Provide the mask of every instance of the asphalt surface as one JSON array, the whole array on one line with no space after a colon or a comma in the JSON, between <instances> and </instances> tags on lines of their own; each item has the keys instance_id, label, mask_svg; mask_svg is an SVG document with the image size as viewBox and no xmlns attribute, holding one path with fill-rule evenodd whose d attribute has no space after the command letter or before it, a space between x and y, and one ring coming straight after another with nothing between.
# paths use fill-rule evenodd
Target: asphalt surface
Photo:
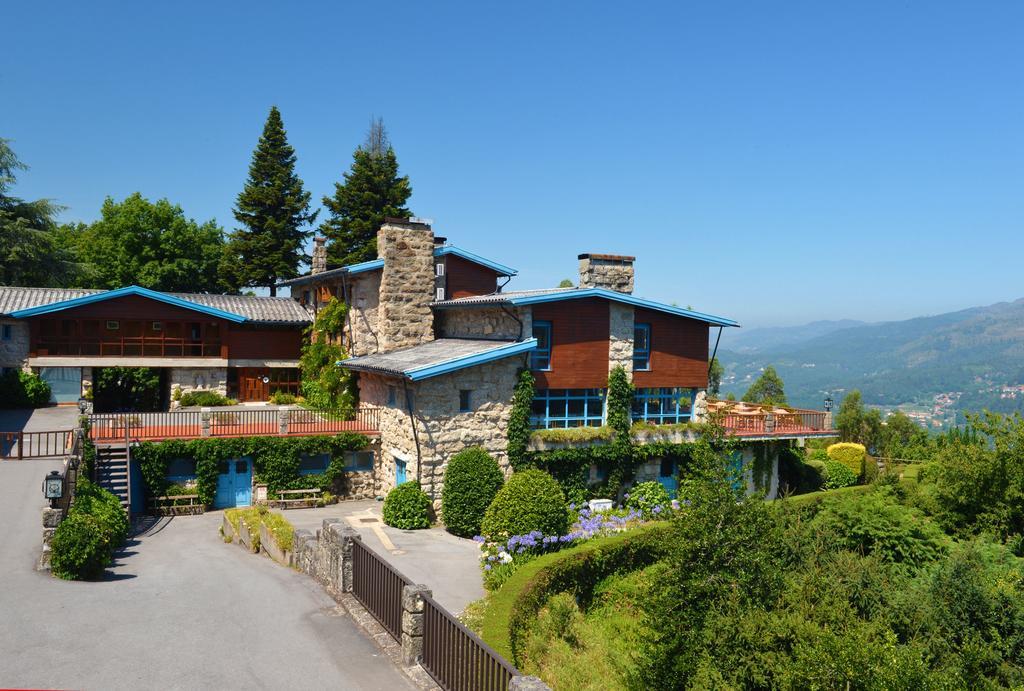
<instances>
[{"instance_id":1,"label":"asphalt surface","mask_svg":"<svg viewBox=\"0 0 1024 691\"><path fill-rule=\"evenodd\" d=\"M77 406L53 406L39 409L0 410L0 431L52 431L69 430L75 427L79 414Z\"/></svg>"},{"instance_id":2,"label":"asphalt surface","mask_svg":"<svg viewBox=\"0 0 1024 691\"><path fill-rule=\"evenodd\" d=\"M41 540L41 478L60 463L41 461L0 462L0 657L0 687L104 689L224 689L257 688L320 689L411 689L409 682L312 579L219 539L220 512L165 520L127 546L104 582L64 582L33 570Z\"/></svg>"}]
</instances>

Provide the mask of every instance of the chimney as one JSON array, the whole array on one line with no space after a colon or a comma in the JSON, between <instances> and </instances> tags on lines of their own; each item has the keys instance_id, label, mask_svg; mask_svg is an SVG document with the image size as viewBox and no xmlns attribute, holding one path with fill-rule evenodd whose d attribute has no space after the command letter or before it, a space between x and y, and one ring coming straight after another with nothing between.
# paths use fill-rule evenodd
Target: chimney
<instances>
[{"instance_id":1,"label":"chimney","mask_svg":"<svg viewBox=\"0 0 1024 691\"><path fill-rule=\"evenodd\" d=\"M587 253L578 255L579 263L579 287L584 288L593 287L604 288L628 294L632 293L634 286L634 265L635 257L629 256Z\"/></svg>"},{"instance_id":2,"label":"chimney","mask_svg":"<svg viewBox=\"0 0 1024 691\"><path fill-rule=\"evenodd\" d=\"M378 257L384 260L379 293L378 324L379 351L383 352L413 346L433 340L433 316L430 304L434 297L434 236L430 225L415 220L387 218L377 234Z\"/></svg>"},{"instance_id":3,"label":"chimney","mask_svg":"<svg viewBox=\"0 0 1024 691\"><path fill-rule=\"evenodd\" d=\"M327 239L323 236L316 236L314 239L314 246L312 254L311 267L310 274L316 274L321 273L327 270L327 252L325 243Z\"/></svg>"}]
</instances>

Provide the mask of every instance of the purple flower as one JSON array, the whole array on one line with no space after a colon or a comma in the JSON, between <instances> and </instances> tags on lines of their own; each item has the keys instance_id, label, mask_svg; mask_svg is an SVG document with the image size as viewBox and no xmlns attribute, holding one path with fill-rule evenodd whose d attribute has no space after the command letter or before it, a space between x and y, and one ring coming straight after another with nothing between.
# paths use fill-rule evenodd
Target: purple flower
<instances>
[{"instance_id":1,"label":"purple flower","mask_svg":"<svg viewBox=\"0 0 1024 691\"><path fill-rule=\"evenodd\" d=\"M493 567L489 564L485 564L484 568L486 571L490 571L492 568Z\"/></svg>"},{"instance_id":2,"label":"purple flower","mask_svg":"<svg viewBox=\"0 0 1024 691\"><path fill-rule=\"evenodd\" d=\"M475 541L479 543L484 543L486 540L483 536L479 535L477 535L472 538L474 542Z\"/></svg>"}]
</instances>

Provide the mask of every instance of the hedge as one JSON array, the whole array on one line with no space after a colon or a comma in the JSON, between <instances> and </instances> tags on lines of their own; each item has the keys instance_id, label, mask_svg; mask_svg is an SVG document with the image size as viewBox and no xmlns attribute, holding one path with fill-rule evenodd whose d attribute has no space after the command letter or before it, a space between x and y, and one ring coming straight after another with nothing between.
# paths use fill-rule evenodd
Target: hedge
<instances>
[{"instance_id":1,"label":"hedge","mask_svg":"<svg viewBox=\"0 0 1024 691\"><path fill-rule=\"evenodd\" d=\"M485 513L481 527L481 534L490 538L497 538L525 534L538 529L545 535L563 535L568 525L568 508L560 486L551 475L536 469L516 471L499 491Z\"/></svg>"},{"instance_id":2,"label":"hedge","mask_svg":"<svg viewBox=\"0 0 1024 691\"><path fill-rule=\"evenodd\" d=\"M11 369L0 376L0 408L13 409L42 407L49 404L51 395L51 387L35 373Z\"/></svg>"},{"instance_id":3,"label":"hedge","mask_svg":"<svg viewBox=\"0 0 1024 691\"><path fill-rule=\"evenodd\" d=\"M101 578L105 569L113 560L113 552L125 542L129 529L128 519L117 496L82 477L77 484L75 500L68 516L57 527L51 545L52 552L51 565L52 574L60 578L70 580L89 580Z\"/></svg>"},{"instance_id":4,"label":"hedge","mask_svg":"<svg viewBox=\"0 0 1024 691\"><path fill-rule=\"evenodd\" d=\"M423 529L429 528L431 523L430 514L432 507L432 501L422 490L417 481L408 481L397 486L390 490L383 504L382 515L384 523L392 527L405 530Z\"/></svg>"},{"instance_id":5,"label":"hedge","mask_svg":"<svg viewBox=\"0 0 1024 691\"><path fill-rule=\"evenodd\" d=\"M864 473L864 463L866 456L866 447L862 444L847 442L841 442L829 446L826 452L829 459L841 463L847 467L859 477Z\"/></svg>"},{"instance_id":6,"label":"hedge","mask_svg":"<svg viewBox=\"0 0 1024 691\"><path fill-rule=\"evenodd\" d=\"M634 571L654 563L666 555L672 527L667 521L649 524L625 533L591 540L582 545L542 556L521 566L502 587L488 598L481 626L483 639L502 655L516 664L530 626L540 610L551 596L563 592L573 592L583 608L589 604L596 586L604 579L612 575Z\"/></svg>"},{"instance_id":7,"label":"hedge","mask_svg":"<svg viewBox=\"0 0 1024 691\"><path fill-rule=\"evenodd\" d=\"M504 476L496 460L482 448L472 447L455 454L449 462L445 472L442 493L442 518L449 532L464 537L473 537L479 534L484 514L503 484Z\"/></svg>"},{"instance_id":8,"label":"hedge","mask_svg":"<svg viewBox=\"0 0 1024 691\"><path fill-rule=\"evenodd\" d=\"M845 464L838 461L830 461L825 462L825 483L824 485L826 489L835 489L852 486L858 484L859 474L855 472Z\"/></svg>"}]
</instances>

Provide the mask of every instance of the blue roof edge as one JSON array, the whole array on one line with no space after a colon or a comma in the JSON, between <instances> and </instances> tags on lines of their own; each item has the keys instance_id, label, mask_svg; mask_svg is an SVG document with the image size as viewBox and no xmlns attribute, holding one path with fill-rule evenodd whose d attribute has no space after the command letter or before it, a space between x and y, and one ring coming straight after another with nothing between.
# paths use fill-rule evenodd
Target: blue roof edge
<instances>
[{"instance_id":1,"label":"blue roof edge","mask_svg":"<svg viewBox=\"0 0 1024 691\"><path fill-rule=\"evenodd\" d=\"M636 306L686 317L724 327L740 327L739 323L730 319L664 304L608 289L594 287L556 293L544 294L532 296L512 297L507 301L513 305L525 305L591 297L599 297Z\"/></svg>"},{"instance_id":2,"label":"blue roof edge","mask_svg":"<svg viewBox=\"0 0 1024 691\"><path fill-rule=\"evenodd\" d=\"M444 256L449 254L453 254L469 261L473 262L491 269L502 275L510 277L518 275L518 271L516 269L503 265L462 249L454 245L446 245L434 249L434 256Z\"/></svg>"},{"instance_id":3,"label":"blue roof edge","mask_svg":"<svg viewBox=\"0 0 1024 691\"><path fill-rule=\"evenodd\" d=\"M537 345L537 338L530 338L525 340L497 347L483 352L451 359L451 360L436 364L405 371L406 377L415 382L425 379L519 354L529 352L535 349Z\"/></svg>"},{"instance_id":4,"label":"blue roof edge","mask_svg":"<svg viewBox=\"0 0 1024 691\"><path fill-rule=\"evenodd\" d=\"M196 303L142 287L133 285L117 289L24 309L13 312L9 315L14 318L24 318L46 314L126 296L135 295L151 299L238 323L247 321L246 317Z\"/></svg>"}]
</instances>

